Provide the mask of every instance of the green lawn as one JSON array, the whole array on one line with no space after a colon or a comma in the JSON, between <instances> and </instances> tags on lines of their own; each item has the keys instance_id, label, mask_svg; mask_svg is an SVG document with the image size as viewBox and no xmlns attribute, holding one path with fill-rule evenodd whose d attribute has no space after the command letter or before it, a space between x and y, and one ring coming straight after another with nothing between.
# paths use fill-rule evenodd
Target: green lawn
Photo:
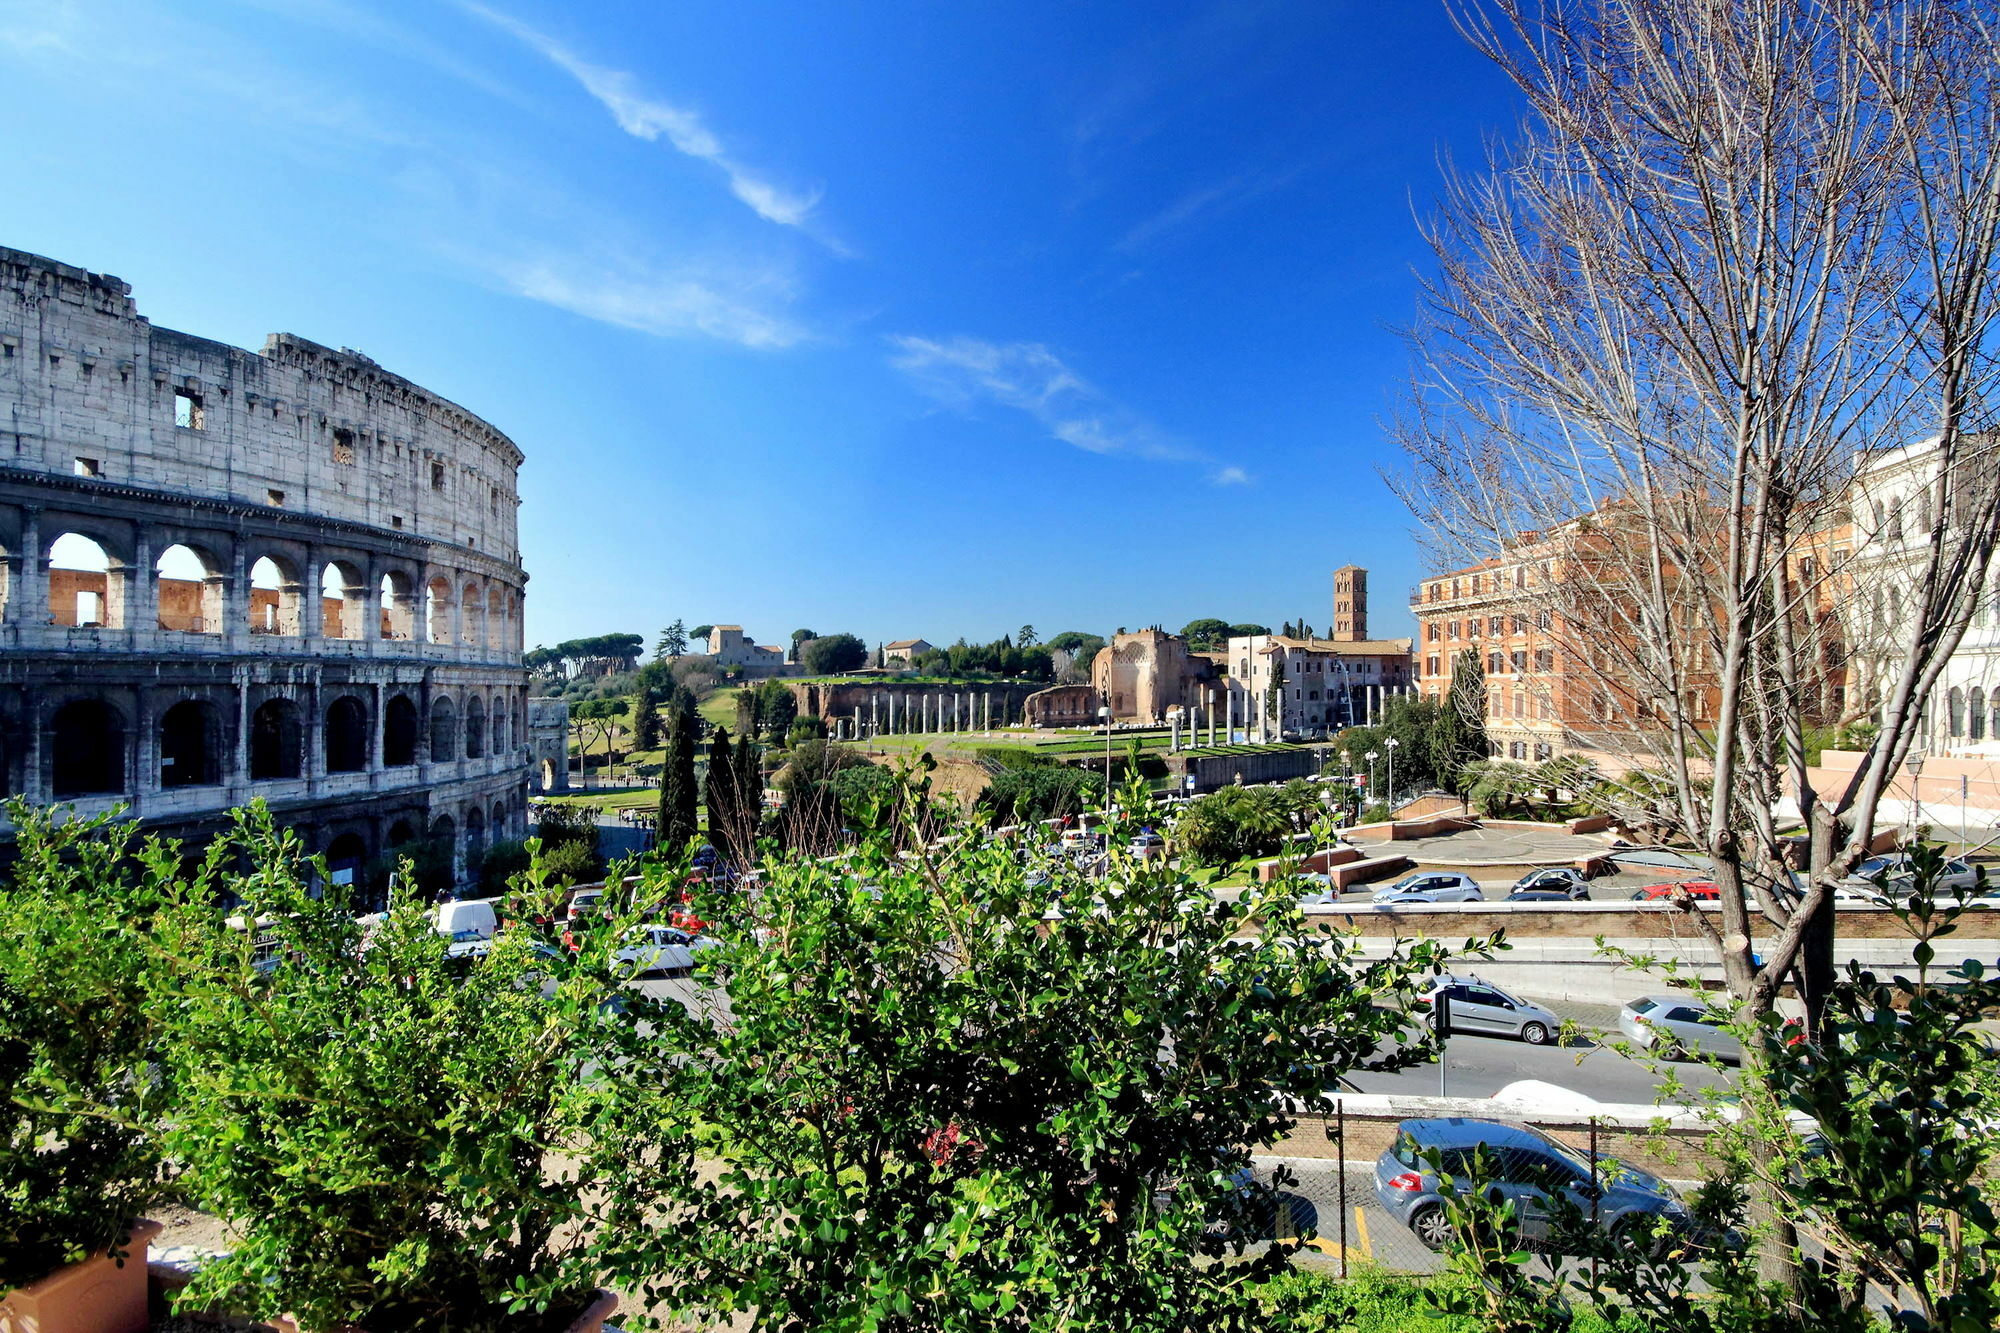
<instances>
[{"instance_id":1,"label":"green lawn","mask_svg":"<svg viewBox=\"0 0 2000 1333\"><path fill-rule=\"evenodd\" d=\"M536 798L556 805L578 807L592 806L609 811L622 809L655 808L661 800L658 789L650 786L636 787L607 788Z\"/></svg>"}]
</instances>

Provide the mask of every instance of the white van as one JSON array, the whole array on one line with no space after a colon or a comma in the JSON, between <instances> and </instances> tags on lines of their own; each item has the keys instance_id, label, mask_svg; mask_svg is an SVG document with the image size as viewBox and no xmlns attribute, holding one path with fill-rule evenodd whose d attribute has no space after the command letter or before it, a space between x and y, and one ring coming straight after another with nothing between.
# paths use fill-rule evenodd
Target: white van
<instances>
[{"instance_id":1,"label":"white van","mask_svg":"<svg viewBox=\"0 0 2000 1333\"><path fill-rule=\"evenodd\" d=\"M497 933L498 921L493 899L477 900L452 900L437 904L435 921L437 932L456 941L473 940L489 940Z\"/></svg>"}]
</instances>

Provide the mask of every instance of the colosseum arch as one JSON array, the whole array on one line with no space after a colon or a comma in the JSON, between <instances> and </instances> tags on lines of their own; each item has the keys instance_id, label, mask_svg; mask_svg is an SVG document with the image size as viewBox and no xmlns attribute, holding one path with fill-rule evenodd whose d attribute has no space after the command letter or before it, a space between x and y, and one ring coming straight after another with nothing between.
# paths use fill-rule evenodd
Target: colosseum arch
<instances>
[{"instance_id":1,"label":"colosseum arch","mask_svg":"<svg viewBox=\"0 0 2000 1333\"><path fill-rule=\"evenodd\" d=\"M453 618L454 606L450 581L442 576L434 576L425 586L424 612L427 642L434 644L448 644L455 641Z\"/></svg>"},{"instance_id":2,"label":"colosseum arch","mask_svg":"<svg viewBox=\"0 0 2000 1333\"><path fill-rule=\"evenodd\" d=\"M78 698L61 705L52 716L49 735L51 794L57 799L121 793L126 789L127 730L124 716L114 705L100 698Z\"/></svg>"},{"instance_id":3,"label":"colosseum arch","mask_svg":"<svg viewBox=\"0 0 2000 1333\"><path fill-rule=\"evenodd\" d=\"M368 709L365 703L355 695L345 694L334 699L327 708L323 734L325 769L328 773L358 772L367 769L369 753Z\"/></svg>"},{"instance_id":4,"label":"colosseum arch","mask_svg":"<svg viewBox=\"0 0 2000 1333\"><path fill-rule=\"evenodd\" d=\"M165 548L154 563L156 625L159 630L178 633L221 634L226 626L224 565L212 550L179 541Z\"/></svg>"},{"instance_id":5,"label":"colosseum arch","mask_svg":"<svg viewBox=\"0 0 2000 1333\"><path fill-rule=\"evenodd\" d=\"M486 818L479 806L474 805L467 812L465 823L465 852L468 862L482 852L486 845Z\"/></svg>"},{"instance_id":6,"label":"colosseum arch","mask_svg":"<svg viewBox=\"0 0 2000 1333\"><path fill-rule=\"evenodd\" d=\"M417 763L420 727L417 707L407 694L398 693L392 696L385 705L383 738L383 764L387 767L399 767Z\"/></svg>"},{"instance_id":7,"label":"colosseum arch","mask_svg":"<svg viewBox=\"0 0 2000 1333\"><path fill-rule=\"evenodd\" d=\"M431 702L429 724L429 756L433 763L447 762L457 758L458 735L456 706L450 695L441 693L434 696Z\"/></svg>"},{"instance_id":8,"label":"colosseum arch","mask_svg":"<svg viewBox=\"0 0 2000 1333\"><path fill-rule=\"evenodd\" d=\"M509 834L509 826L506 802L496 800L491 807L490 831L496 841L504 839Z\"/></svg>"},{"instance_id":9,"label":"colosseum arch","mask_svg":"<svg viewBox=\"0 0 2000 1333\"><path fill-rule=\"evenodd\" d=\"M288 557L275 553L265 553L256 559L250 570L251 585L248 599L249 631L252 635L298 637L303 633L304 586L297 567Z\"/></svg>"},{"instance_id":10,"label":"colosseum arch","mask_svg":"<svg viewBox=\"0 0 2000 1333\"><path fill-rule=\"evenodd\" d=\"M465 739L464 754L467 759L476 759L485 757L487 736L485 704L478 694L473 694L468 698L465 708Z\"/></svg>"},{"instance_id":11,"label":"colosseum arch","mask_svg":"<svg viewBox=\"0 0 2000 1333\"><path fill-rule=\"evenodd\" d=\"M162 789L215 785L224 781L225 728L221 714L214 704L204 699L183 699L167 708L161 715L158 730L159 778Z\"/></svg>"},{"instance_id":12,"label":"colosseum arch","mask_svg":"<svg viewBox=\"0 0 2000 1333\"><path fill-rule=\"evenodd\" d=\"M390 570L383 574L379 589L381 605L379 635L384 640L409 641L415 638L417 610L414 579L402 570Z\"/></svg>"},{"instance_id":13,"label":"colosseum arch","mask_svg":"<svg viewBox=\"0 0 2000 1333\"><path fill-rule=\"evenodd\" d=\"M509 751L508 734L508 722L510 710L504 691L495 693L491 709L489 723L489 753L496 756L504 755Z\"/></svg>"},{"instance_id":14,"label":"colosseum arch","mask_svg":"<svg viewBox=\"0 0 2000 1333\"><path fill-rule=\"evenodd\" d=\"M486 597L478 582L468 581L463 586L461 597L461 624L462 642L483 648L486 644L488 619Z\"/></svg>"},{"instance_id":15,"label":"colosseum arch","mask_svg":"<svg viewBox=\"0 0 2000 1333\"><path fill-rule=\"evenodd\" d=\"M505 652L511 637L509 626L509 599L504 589L496 585L490 587L486 595L486 636L484 645L488 651L496 654Z\"/></svg>"},{"instance_id":16,"label":"colosseum arch","mask_svg":"<svg viewBox=\"0 0 2000 1333\"><path fill-rule=\"evenodd\" d=\"M297 703L289 698L273 697L260 704L252 714L249 750L251 781L298 779L302 775L304 742L301 712Z\"/></svg>"},{"instance_id":17,"label":"colosseum arch","mask_svg":"<svg viewBox=\"0 0 2000 1333\"><path fill-rule=\"evenodd\" d=\"M100 534L92 535L79 531L62 531L48 544L48 608L51 622L57 626L123 628L126 622L126 593L130 563L116 558Z\"/></svg>"},{"instance_id":18,"label":"colosseum arch","mask_svg":"<svg viewBox=\"0 0 2000 1333\"><path fill-rule=\"evenodd\" d=\"M363 575L355 565L345 560L332 560L323 567L320 578L320 593L322 601L322 635L327 639L358 640L364 637L367 591Z\"/></svg>"}]
</instances>

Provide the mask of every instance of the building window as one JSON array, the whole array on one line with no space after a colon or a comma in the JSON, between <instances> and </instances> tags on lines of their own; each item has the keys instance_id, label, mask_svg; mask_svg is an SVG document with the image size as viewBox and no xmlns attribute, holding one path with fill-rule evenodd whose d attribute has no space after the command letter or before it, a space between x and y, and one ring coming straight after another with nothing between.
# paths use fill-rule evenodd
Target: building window
<instances>
[{"instance_id":1,"label":"building window","mask_svg":"<svg viewBox=\"0 0 2000 1333\"><path fill-rule=\"evenodd\" d=\"M1427 636L1429 641L1434 642L1438 641L1440 637L1440 628L1437 622L1432 621L1427 627Z\"/></svg>"},{"instance_id":2,"label":"building window","mask_svg":"<svg viewBox=\"0 0 2000 1333\"><path fill-rule=\"evenodd\" d=\"M1537 629L1545 631L1551 628L1552 618L1550 612L1543 610L1537 614L1536 623Z\"/></svg>"},{"instance_id":3,"label":"building window","mask_svg":"<svg viewBox=\"0 0 2000 1333\"><path fill-rule=\"evenodd\" d=\"M1523 673L1526 669L1526 651L1517 650L1512 653L1510 659L1510 669L1517 674Z\"/></svg>"},{"instance_id":4,"label":"building window","mask_svg":"<svg viewBox=\"0 0 2000 1333\"><path fill-rule=\"evenodd\" d=\"M180 429L205 430L205 414L201 395L186 389L175 389L175 425Z\"/></svg>"},{"instance_id":5,"label":"building window","mask_svg":"<svg viewBox=\"0 0 2000 1333\"><path fill-rule=\"evenodd\" d=\"M444 463L434 461L431 465L431 484L434 491L444 491L446 483L446 475Z\"/></svg>"},{"instance_id":6,"label":"building window","mask_svg":"<svg viewBox=\"0 0 2000 1333\"><path fill-rule=\"evenodd\" d=\"M76 457L73 462L73 472L76 477L97 478L101 476L101 469L99 460L81 457Z\"/></svg>"},{"instance_id":7,"label":"building window","mask_svg":"<svg viewBox=\"0 0 2000 1333\"><path fill-rule=\"evenodd\" d=\"M1431 656L1427 662L1427 674L1435 676L1440 675L1440 658L1436 656Z\"/></svg>"},{"instance_id":8,"label":"building window","mask_svg":"<svg viewBox=\"0 0 2000 1333\"><path fill-rule=\"evenodd\" d=\"M337 429L333 432L332 461L338 465L352 466L355 462L355 438L353 430Z\"/></svg>"},{"instance_id":9,"label":"building window","mask_svg":"<svg viewBox=\"0 0 2000 1333\"><path fill-rule=\"evenodd\" d=\"M1538 672L1549 672L1554 670L1554 654L1552 649L1538 649L1535 653L1535 667Z\"/></svg>"},{"instance_id":10,"label":"building window","mask_svg":"<svg viewBox=\"0 0 2000 1333\"><path fill-rule=\"evenodd\" d=\"M1489 617L1488 626L1489 633L1496 636L1502 634L1504 618L1498 615Z\"/></svg>"},{"instance_id":11,"label":"building window","mask_svg":"<svg viewBox=\"0 0 2000 1333\"><path fill-rule=\"evenodd\" d=\"M274 507L283 507L285 500L285 491L269 487L267 491L267 503Z\"/></svg>"}]
</instances>

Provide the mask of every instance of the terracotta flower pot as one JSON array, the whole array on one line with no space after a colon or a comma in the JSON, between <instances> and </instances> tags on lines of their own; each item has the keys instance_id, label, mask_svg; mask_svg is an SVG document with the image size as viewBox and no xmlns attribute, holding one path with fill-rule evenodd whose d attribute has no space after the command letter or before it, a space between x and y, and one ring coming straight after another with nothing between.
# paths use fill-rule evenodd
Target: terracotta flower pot
<instances>
[{"instance_id":1,"label":"terracotta flower pot","mask_svg":"<svg viewBox=\"0 0 2000 1333\"><path fill-rule=\"evenodd\" d=\"M141 1333L148 1327L147 1247L164 1228L160 1223L142 1219L133 1225L123 1264L103 1252L63 1268L37 1282L15 1290L0 1302L0 1333Z\"/></svg>"},{"instance_id":2,"label":"terracotta flower pot","mask_svg":"<svg viewBox=\"0 0 2000 1333\"><path fill-rule=\"evenodd\" d=\"M600 1289L587 1307L564 1329L562 1333L601 1333L607 1320L615 1312L620 1298L614 1293ZM287 1314L268 1321L276 1333L307 1333ZM349 1330L348 1333L362 1333L362 1330ZM0 1329L0 1333L11 1333L11 1330Z\"/></svg>"}]
</instances>

